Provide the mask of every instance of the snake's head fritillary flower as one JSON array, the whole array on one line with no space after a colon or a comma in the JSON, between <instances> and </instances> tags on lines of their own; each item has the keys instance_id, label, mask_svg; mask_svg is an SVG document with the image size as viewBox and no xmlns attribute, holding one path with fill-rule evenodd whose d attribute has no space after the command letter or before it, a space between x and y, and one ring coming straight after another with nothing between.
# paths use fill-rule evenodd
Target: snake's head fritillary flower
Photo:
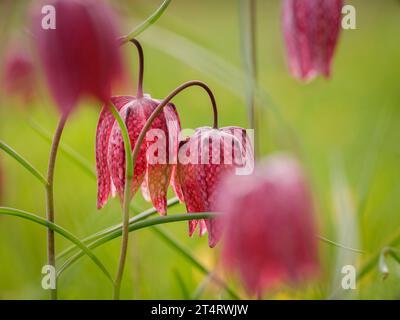
<instances>
[{"instance_id":1,"label":"snake's head fritillary flower","mask_svg":"<svg viewBox=\"0 0 400 320\"><path fill-rule=\"evenodd\" d=\"M32 57L27 50L17 46L12 46L6 53L3 62L3 68L2 81L4 90L7 95L11 95L20 96L23 100L29 101L33 97L36 79L34 63Z\"/></svg>"},{"instance_id":2,"label":"snake's head fritillary flower","mask_svg":"<svg viewBox=\"0 0 400 320\"><path fill-rule=\"evenodd\" d=\"M178 194L182 194L188 213L208 212L215 211L216 199L217 195L216 191L223 176L228 173L247 174L251 173L254 163L252 145L245 129L237 127L228 127L217 129L207 127L197 128L194 135L180 145L178 156L177 179L176 187L179 191ZM199 224L199 234L203 235L207 230L209 234L208 238L209 246L214 247L220 238L221 234L221 226L218 219L189 220L189 234L191 237Z\"/></svg>"},{"instance_id":3,"label":"snake's head fritillary flower","mask_svg":"<svg viewBox=\"0 0 400 320\"><path fill-rule=\"evenodd\" d=\"M178 144L178 134L180 130L180 122L175 106L170 102L153 122L142 144L134 169L134 175L132 183L131 196L135 194L140 186L145 200L151 200L158 213L167 214L167 191L172 173L175 169ZM101 112L96 135L96 158L98 182L98 200L97 205L99 209L103 207L110 195L118 195L123 198L125 182L125 153L124 144L119 126L106 105ZM112 97L111 100L123 118L127 127L133 149L140 133L146 122L155 109L159 105L160 101L152 99L148 94L141 98L126 96Z\"/></svg>"},{"instance_id":4,"label":"snake's head fritillary flower","mask_svg":"<svg viewBox=\"0 0 400 320\"><path fill-rule=\"evenodd\" d=\"M115 17L110 8L100 0L53 0L46 4L55 7L55 28L43 28L42 21L45 17L41 12L40 7L36 8L33 21L33 29L35 37L34 42L44 69L48 85L51 93L62 113L67 113L75 107L81 97L86 96L93 97L107 103L111 95L111 87L114 82L122 78L122 59L117 39L119 35Z\"/></svg>"},{"instance_id":5,"label":"snake's head fritillary flower","mask_svg":"<svg viewBox=\"0 0 400 320\"><path fill-rule=\"evenodd\" d=\"M252 293L261 293L263 289L271 288L279 283L297 284L318 274L319 266L317 247L317 236L313 213L313 206L309 187L302 169L296 160L286 155L281 154L271 156L256 169L252 176L232 176L226 177L220 187L217 209L223 213L221 219L224 226L223 253L224 264L229 268L238 270L248 291Z\"/></svg>"},{"instance_id":6,"label":"snake's head fritillary flower","mask_svg":"<svg viewBox=\"0 0 400 320\"><path fill-rule=\"evenodd\" d=\"M288 66L290 71L293 76L301 80L308 81L321 74L328 78L331 73L331 66L340 31L341 12L343 4L343 0L283 0L283 27L286 46Z\"/></svg>"}]
</instances>

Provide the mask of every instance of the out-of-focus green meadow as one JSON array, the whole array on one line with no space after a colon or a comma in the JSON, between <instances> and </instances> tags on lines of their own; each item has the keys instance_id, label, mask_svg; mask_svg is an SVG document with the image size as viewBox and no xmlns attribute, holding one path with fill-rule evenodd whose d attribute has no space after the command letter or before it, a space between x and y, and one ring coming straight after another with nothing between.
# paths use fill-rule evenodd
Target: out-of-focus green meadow
<instances>
[{"instance_id":1,"label":"out-of-focus green meadow","mask_svg":"<svg viewBox=\"0 0 400 320\"><path fill-rule=\"evenodd\" d=\"M263 108L258 135L263 155L282 150L298 153L309 172L315 195L320 234L345 245L365 250L364 254L357 254L320 242L320 249L323 266L319 281L299 290L281 288L265 294L265 298L302 298L306 299L343 298L400 299L400 266L389 259L390 276L384 281L377 264L350 295L336 289L340 286L341 266L356 263L358 267L385 245L387 239L400 230L400 90L399 86L400 66L400 1L346 0L357 9L357 30L342 31L333 66L333 74L330 80L318 79L309 84L301 84L289 76L286 68L280 21L280 0L258 1L258 71L260 86L272 99L258 99L258 107ZM242 75L238 2L231 0L216 1L174 0L162 18L137 38L142 41L145 52L145 91L157 98L162 98L178 85L190 79L202 79L213 88L218 102L221 124L247 126L245 99L246 82ZM131 234L128 262L123 282L122 297L129 299L175 299L184 298L178 276L192 294L205 277L151 230L145 229ZM49 294L41 288L41 268L46 262L46 233L43 227L12 217L0 216L0 299L45 299ZM121 212L118 200L113 200L101 211L96 210L96 182L60 152L57 164L55 190L56 222L81 238L121 221ZM54 131L58 115L45 89L39 89L36 101L30 105L1 97L0 116L0 138L17 150L42 172L46 171L49 146L29 125L27 119L33 119L50 132ZM5 193L2 205L21 209L45 216L43 187L10 157L0 153L1 163L5 170ZM111 299L111 285L90 259L84 257L63 274L59 282L60 299ZM62 141L76 150L95 167L94 149L95 133L100 106L84 101L67 124ZM184 129L212 124L212 114L207 97L198 89L190 89L175 99ZM194 255L212 270L216 269L223 275L219 262L219 248L209 250L206 237L187 238L187 222L161 226L192 251ZM158 6L160 1L120 1L112 1L122 18L123 31L127 32L144 19ZM117 265L120 241L116 239L94 251L113 274ZM17 35L23 35L23 9L27 8L27 1L19 1L19 8L11 25L3 34L4 43ZM124 51L130 65L130 86L117 93L134 94L138 58L135 49L127 45ZM210 282L201 298L229 298L222 289ZM226 275L227 282L243 296L247 297L239 281L230 275ZM70 244L57 235L56 246L58 253ZM134 199L136 204L144 209L150 207L138 193ZM170 209L169 214L185 212L185 206L179 205Z\"/></svg>"}]
</instances>

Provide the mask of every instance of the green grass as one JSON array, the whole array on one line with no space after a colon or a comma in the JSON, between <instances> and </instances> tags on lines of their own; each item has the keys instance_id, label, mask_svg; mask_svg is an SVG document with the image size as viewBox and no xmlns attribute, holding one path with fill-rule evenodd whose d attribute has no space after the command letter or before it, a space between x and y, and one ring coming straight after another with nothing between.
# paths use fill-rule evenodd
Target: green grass
<instances>
[{"instance_id":1,"label":"green grass","mask_svg":"<svg viewBox=\"0 0 400 320\"><path fill-rule=\"evenodd\" d=\"M292 129L303 150L302 157L314 186L320 233L332 240L339 240L339 235L348 228L338 217L332 197L334 191L332 155L339 154L351 201L355 207L355 220L359 235L358 244L367 253L357 256L358 265L369 259L400 226L400 144L400 95L399 91L400 47L398 32L400 25L400 6L397 0L377 1L356 0L348 1L357 8L357 30L342 32L334 63L332 80L319 79L307 85L301 84L289 76L286 69L280 22L279 1L259 1L258 48L260 86L270 94L286 122ZM207 82L215 91L222 125L247 125L244 97L245 86L234 87L236 79L221 82L220 65L210 65L204 70L202 53L186 55L188 47L180 42L167 44L159 35L165 29L187 39L191 43L199 45L238 69L242 69L241 64L237 2L229 0L211 1L192 1L174 0L157 23L137 38L143 42L146 58L144 89L156 98L162 98L178 85L188 80L197 79ZM192 295L204 280L204 276L186 260L148 229L130 234L130 247L121 296L125 298L179 299L187 295L183 287ZM46 299L49 294L41 289L41 268L46 262L46 233L43 228L24 221L0 216L0 299ZM121 210L117 200L113 200L100 212L96 210L96 182L62 154L57 163L55 182L56 223L81 238L121 221ZM28 106L16 101L0 99L0 138L22 155L43 174L46 170L49 144L36 134L26 120L27 115L52 132L57 122L56 112L44 89L36 102ZM44 213L44 192L40 183L12 159L2 153L0 159L6 171L6 185L3 205L37 213ZM60 299L111 299L111 284L90 260L85 257L63 274L59 283ZM63 141L77 151L94 166L94 150L95 132L100 106L85 101L67 124ZM321 243L320 248L324 268L320 280L311 286L295 292L286 287L265 297L320 299L328 298L332 292L332 280L339 271L336 266L341 249ZM354 298L400 299L400 266L389 259L390 276L384 282L377 267L358 285ZM212 113L207 96L201 90L191 89L175 99L184 127L189 128L212 124ZM209 250L206 238L188 238L186 223L163 226L191 250L211 271L219 267L218 248ZM261 132L263 154L291 148L273 112L266 111ZM140 0L130 7L120 0L124 30L128 32L150 14L160 2ZM119 243L117 239L95 250L95 254L112 274L118 265ZM131 85L118 93L133 93L136 79L137 59L134 48L127 45L124 50L130 62ZM210 283L205 288L202 298L228 297L222 289ZM57 235L56 250L60 252L71 244ZM229 284L244 296L243 288L234 277L228 277ZM134 200L140 207L149 207L138 193ZM177 44L175 50L187 58L183 61L176 55L166 54ZM185 206L179 205L171 209L171 213L185 213ZM364 212L358 212L358 204L365 199ZM19 28L16 21L11 28Z\"/></svg>"}]
</instances>

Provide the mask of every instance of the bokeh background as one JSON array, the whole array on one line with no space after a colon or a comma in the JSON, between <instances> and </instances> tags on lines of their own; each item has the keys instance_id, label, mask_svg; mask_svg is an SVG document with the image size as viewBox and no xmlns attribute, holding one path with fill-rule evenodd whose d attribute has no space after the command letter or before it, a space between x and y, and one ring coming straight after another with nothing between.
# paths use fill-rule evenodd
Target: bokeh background
<instances>
[{"instance_id":1,"label":"bokeh background","mask_svg":"<svg viewBox=\"0 0 400 320\"><path fill-rule=\"evenodd\" d=\"M400 228L400 127L400 92L399 87L400 65L400 1L348 0L357 9L357 30L342 30L333 66L333 74L330 80L319 79L308 84L302 84L290 77L286 68L280 20L280 0L258 1L257 45L259 82L262 90L258 100L260 130L258 134L263 155L282 150L297 154L307 169L313 186L321 235L351 247L360 248L366 252L359 254L320 242L323 269L318 281L299 289L280 287L265 293L264 298L285 299L365 298L372 299L400 299L400 266L388 259L390 276L384 281L376 265L351 293L340 290L341 266L348 264L360 266L383 247ZM157 98L162 98L178 85L190 79L200 79L212 86L218 101L221 124L247 126L245 97L247 84L241 56L239 6L235 0L174 0L158 22L138 37L145 49L145 91ZM182 282L190 294L200 290L202 298L229 298L225 291L211 282L181 255L169 246L149 228L130 235L129 256L122 289L122 297L129 299L179 299L185 297ZM46 262L46 233L44 228L12 217L0 216L0 299L46 299L49 294L41 288L41 268ZM118 200L113 200L100 212L96 210L96 181L61 152L57 163L55 191L56 222L81 238L121 221L121 212ZM44 87L39 80L35 99L29 102L0 93L0 138L23 155L42 172L46 172L49 144L33 130L30 123L34 121L49 132L54 132L58 114ZM5 175L2 201L1 205L23 209L44 216L44 192L41 185L12 159L2 153L0 159ZM111 299L111 286L90 260L85 257L63 274L59 282L60 299ZM94 168L94 151L95 133L100 107L97 103L84 101L68 122L62 142L76 150ZM244 297L248 297L235 275L224 274L219 265L219 248L209 250L206 238L188 238L186 222L161 226L208 267L224 277L231 286ZM11 42L30 42L27 13L31 1L20 0L0 2L1 41L0 47L2 54ZM190 128L211 124L212 114L207 97L199 89L191 89L174 99L179 110L183 127ZM123 32L126 33L153 12L160 2L146 0L124 1L110 1L120 15ZM117 264L120 241L116 239L94 251L113 274ZM127 45L124 52L129 64L129 83L117 93L134 94L137 68L136 49ZM138 193L134 200L138 207L145 209L151 206ZM56 244L58 253L70 244L57 235ZM169 214L186 212L183 205L170 208Z\"/></svg>"}]
</instances>

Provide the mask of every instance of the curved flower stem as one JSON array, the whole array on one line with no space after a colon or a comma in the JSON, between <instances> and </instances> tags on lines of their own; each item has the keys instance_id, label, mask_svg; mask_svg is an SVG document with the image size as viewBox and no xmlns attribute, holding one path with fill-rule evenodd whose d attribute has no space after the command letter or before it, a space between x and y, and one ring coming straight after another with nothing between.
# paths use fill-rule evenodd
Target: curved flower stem
<instances>
[{"instance_id":1,"label":"curved flower stem","mask_svg":"<svg viewBox=\"0 0 400 320\"><path fill-rule=\"evenodd\" d=\"M144 67L144 58L143 49L139 41L133 38L133 39L128 40L135 45L137 49L139 57L139 72L138 76L137 93L137 98L142 98L143 96L143 87Z\"/></svg>"},{"instance_id":2,"label":"curved flower stem","mask_svg":"<svg viewBox=\"0 0 400 320\"><path fill-rule=\"evenodd\" d=\"M48 166L47 180L46 191L46 213L47 219L50 223L54 223L55 219L54 206L54 177L55 167L58 149L64 127L68 117L67 112L61 116L53 138L50 154ZM48 228L47 235L47 247L48 265L55 267L55 248L54 231ZM50 296L52 300L57 300L57 288L50 290Z\"/></svg>"},{"instance_id":3,"label":"curved flower stem","mask_svg":"<svg viewBox=\"0 0 400 320\"><path fill-rule=\"evenodd\" d=\"M200 81L192 80L181 85L174 90L158 105L149 118L142 129L136 142L132 154L131 151L131 145L128 131L124 122L114 105L110 104L110 110L120 126L125 147L125 156L126 172L124 192L123 205L122 239L119 263L117 273L115 280L114 293L114 299L118 301L120 294L120 288L126 260L129 236L129 208L131 197L131 183L133 176L133 171L139 154L140 148L147 132L150 128L152 123L162 110L170 101L175 96L185 89L191 86L199 86L206 90L211 99L214 113L214 128L218 128L218 116L215 98L210 88L204 83Z\"/></svg>"},{"instance_id":4,"label":"curved flower stem","mask_svg":"<svg viewBox=\"0 0 400 320\"><path fill-rule=\"evenodd\" d=\"M142 23L134 29L127 35L121 38L121 44L125 43L129 41L141 33L154 23L160 18L171 2L173 0L165 0L155 12L150 16Z\"/></svg>"},{"instance_id":5,"label":"curved flower stem","mask_svg":"<svg viewBox=\"0 0 400 320\"><path fill-rule=\"evenodd\" d=\"M131 198L131 185L133 177L134 169L134 162L135 164L137 159L133 160L132 155L132 151L130 139L129 135L128 130L124 121L115 106L110 102L109 108L114 117L118 123L124 143L125 151L125 181L123 201L122 207L123 209L122 234L122 238L120 254L118 266L114 286L113 299L118 300L120 296L120 287L125 265L128 245L129 235L129 209Z\"/></svg>"},{"instance_id":6,"label":"curved flower stem","mask_svg":"<svg viewBox=\"0 0 400 320\"><path fill-rule=\"evenodd\" d=\"M163 100L161 102L155 109L147 120L140 133L136 142L132 155L133 162L135 163L137 159L140 149L141 145L143 142L147 132L150 128L153 122L167 104L178 94L187 88L193 86L199 86L203 88L208 94L211 100L214 114L213 128L218 129L218 114L216 102L215 98L210 88L204 83L200 81L196 80L192 80L185 83L179 86L175 89Z\"/></svg>"}]
</instances>

